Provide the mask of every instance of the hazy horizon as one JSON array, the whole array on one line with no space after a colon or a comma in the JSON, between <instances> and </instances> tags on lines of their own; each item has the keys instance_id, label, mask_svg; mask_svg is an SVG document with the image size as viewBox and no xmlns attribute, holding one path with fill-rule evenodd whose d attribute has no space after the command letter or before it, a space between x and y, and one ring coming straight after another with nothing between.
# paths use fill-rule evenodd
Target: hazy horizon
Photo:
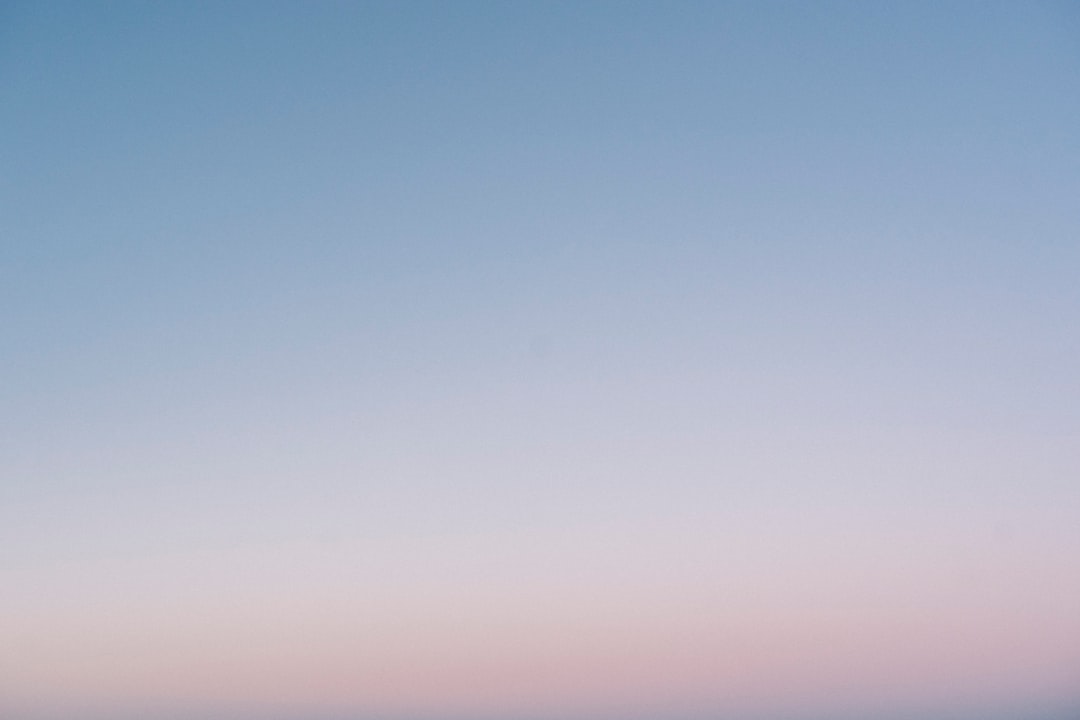
<instances>
[{"instance_id":1,"label":"hazy horizon","mask_svg":"<svg viewBox=\"0 0 1080 720\"><path fill-rule=\"evenodd\" d=\"M670 2L160 2L0 2L0 720L855 720L1074 720L1080 704L1080 11L1072 3Z\"/></svg>"}]
</instances>

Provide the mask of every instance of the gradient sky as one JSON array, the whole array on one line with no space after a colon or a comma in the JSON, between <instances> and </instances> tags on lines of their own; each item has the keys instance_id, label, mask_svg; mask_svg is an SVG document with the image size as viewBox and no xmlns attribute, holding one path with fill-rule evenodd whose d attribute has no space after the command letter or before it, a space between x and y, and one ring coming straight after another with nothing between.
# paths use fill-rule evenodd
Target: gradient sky
<instances>
[{"instance_id":1,"label":"gradient sky","mask_svg":"<svg viewBox=\"0 0 1080 720\"><path fill-rule=\"evenodd\" d=\"M908 718L1029 718L1080 703L1080 13L1075 5L1027 3L7 3L0 5L0 713L6 719L420 718L428 720Z\"/></svg>"}]
</instances>

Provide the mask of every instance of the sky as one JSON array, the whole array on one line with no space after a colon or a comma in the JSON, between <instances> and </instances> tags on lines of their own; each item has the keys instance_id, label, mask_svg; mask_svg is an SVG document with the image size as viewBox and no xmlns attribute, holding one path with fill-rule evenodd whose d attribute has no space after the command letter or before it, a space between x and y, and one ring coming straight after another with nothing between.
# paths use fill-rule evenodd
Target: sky
<instances>
[{"instance_id":1,"label":"sky","mask_svg":"<svg viewBox=\"0 0 1080 720\"><path fill-rule=\"evenodd\" d=\"M0 712L7 720L534 720L1059 720L1080 706L1080 11L1071 3L489 2L4 2L0 14Z\"/></svg>"}]
</instances>

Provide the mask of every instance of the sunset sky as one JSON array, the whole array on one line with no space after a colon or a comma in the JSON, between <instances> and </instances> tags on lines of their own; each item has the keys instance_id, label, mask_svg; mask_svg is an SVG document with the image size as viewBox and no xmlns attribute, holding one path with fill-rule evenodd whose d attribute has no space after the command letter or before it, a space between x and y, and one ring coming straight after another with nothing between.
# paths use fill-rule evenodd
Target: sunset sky
<instances>
[{"instance_id":1,"label":"sunset sky","mask_svg":"<svg viewBox=\"0 0 1080 720\"><path fill-rule=\"evenodd\" d=\"M0 719L27 720L1073 720L1080 711L1080 12L1074 3L548 2L0 2Z\"/></svg>"}]
</instances>

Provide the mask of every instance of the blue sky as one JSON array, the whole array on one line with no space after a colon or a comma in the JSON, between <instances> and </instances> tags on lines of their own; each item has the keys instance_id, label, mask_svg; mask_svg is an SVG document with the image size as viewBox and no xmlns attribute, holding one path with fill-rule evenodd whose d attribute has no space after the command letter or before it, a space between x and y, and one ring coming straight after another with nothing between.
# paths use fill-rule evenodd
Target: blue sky
<instances>
[{"instance_id":1,"label":"blue sky","mask_svg":"<svg viewBox=\"0 0 1080 720\"><path fill-rule=\"evenodd\" d=\"M0 15L0 561L16 590L0 603L0 627L20 638L0 660L13 706L27 710L195 705L420 714L667 711L782 712L753 687L808 707L967 707L997 686L1007 705L1063 702L1079 661L1080 443L1080 15L1065 3L355 3L8 3ZM167 680L218 655L183 642L197 632L299 658L263 668L266 652L239 651L213 679ZM395 669L365 685L379 654L357 638L372 631ZM834 655L804 640L840 632L859 641ZM504 667L521 669L506 698L482 689ZM621 646L641 664L612 667L597 648ZM649 661L682 669L682 676L646 680ZM83 659L116 657L90 684ZM785 669L784 643L814 676ZM988 637L970 657L940 649ZM354 666L336 685L303 679ZM731 632L759 659L739 664ZM543 643L558 627L570 634L560 650ZM553 657L574 671L542 678ZM931 657L939 679L918 675Z\"/></svg>"}]
</instances>

